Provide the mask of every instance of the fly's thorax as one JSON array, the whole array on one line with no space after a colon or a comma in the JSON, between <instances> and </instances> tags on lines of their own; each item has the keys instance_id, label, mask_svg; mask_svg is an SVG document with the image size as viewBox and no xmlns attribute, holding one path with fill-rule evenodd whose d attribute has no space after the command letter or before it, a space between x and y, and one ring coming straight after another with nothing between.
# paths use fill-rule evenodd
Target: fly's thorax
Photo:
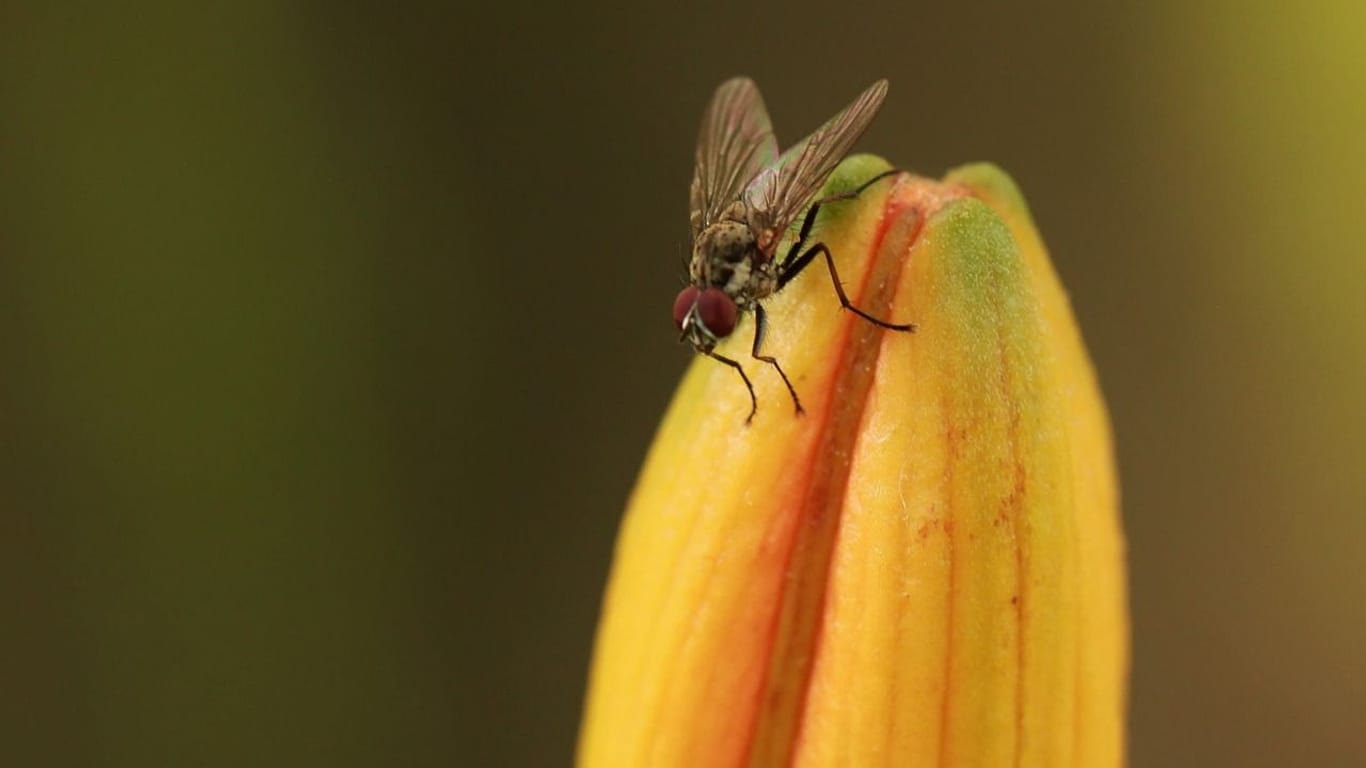
<instances>
[{"instance_id":1,"label":"fly's thorax","mask_svg":"<svg viewBox=\"0 0 1366 768\"><path fill-rule=\"evenodd\" d=\"M706 260L720 265L737 263L748 258L752 258L757 251L754 234L747 223L724 219L713 224L701 232L694 243L694 254L704 256Z\"/></svg>"},{"instance_id":2,"label":"fly's thorax","mask_svg":"<svg viewBox=\"0 0 1366 768\"><path fill-rule=\"evenodd\" d=\"M691 266L692 278L696 284L719 288L734 296L746 289L756 269L756 261L762 257L756 246L753 233L747 224L724 219L713 224L698 235L694 244Z\"/></svg>"}]
</instances>

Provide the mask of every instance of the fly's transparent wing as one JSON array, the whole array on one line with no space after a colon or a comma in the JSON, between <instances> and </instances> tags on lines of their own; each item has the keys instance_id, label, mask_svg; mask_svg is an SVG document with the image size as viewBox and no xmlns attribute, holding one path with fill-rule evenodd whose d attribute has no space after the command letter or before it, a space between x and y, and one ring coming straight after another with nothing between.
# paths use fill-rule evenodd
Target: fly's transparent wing
<instances>
[{"instance_id":1,"label":"fly's transparent wing","mask_svg":"<svg viewBox=\"0 0 1366 768\"><path fill-rule=\"evenodd\" d=\"M717 219L727 206L736 200L750 181L763 169L777 161L778 147L764 103L756 85L747 78L732 78L718 87L704 115L697 144L695 172L690 193L691 223L694 236Z\"/></svg>"},{"instance_id":2,"label":"fly's transparent wing","mask_svg":"<svg viewBox=\"0 0 1366 768\"><path fill-rule=\"evenodd\" d=\"M758 232L769 230L779 233L787 229L810 203L827 178L871 122L883 102L887 89L887 80L879 80L866 89L856 100L801 142L786 150L776 163L762 171L747 187L744 194L751 209L751 226Z\"/></svg>"}]
</instances>

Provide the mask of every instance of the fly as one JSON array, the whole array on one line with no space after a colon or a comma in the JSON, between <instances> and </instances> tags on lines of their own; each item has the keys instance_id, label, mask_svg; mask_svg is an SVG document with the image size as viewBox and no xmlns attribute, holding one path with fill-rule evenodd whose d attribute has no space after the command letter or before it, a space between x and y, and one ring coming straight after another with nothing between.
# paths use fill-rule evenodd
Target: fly
<instances>
[{"instance_id":1,"label":"fly","mask_svg":"<svg viewBox=\"0 0 1366 768\"><path fill-rule=\"evenodd\" d=\"M872 184L899 172L891 170L878 174L851 191L818 200L814 196L875 116L885 97L888 82L880 80L868 87L856 100L799 143L781 154L757 86L747 78L732 78L718 87L704 115L696 151L695 172L690 190L690 218L693 246L689 269L690 284L677 295L672 314L681 335L695 350L735 369L750 392L751 404L747 425L757 412L757 400L751 381L739 362L714 352L717 343L732 334L743 312L754 312L755 326L751 357L774 367L786 385L798 414L803 412L797 393L776 358L759 354L768 323L761 301L782 289L818 256L824 256L841 306L883 329L914 332L915 324L895 324L874 317L851 304L844 291L829 249L823 242L808 243L820 205L855 197ZM801 229L781 262L775 259L780 240L804 209Z\"/></svg>"}]
</instances>

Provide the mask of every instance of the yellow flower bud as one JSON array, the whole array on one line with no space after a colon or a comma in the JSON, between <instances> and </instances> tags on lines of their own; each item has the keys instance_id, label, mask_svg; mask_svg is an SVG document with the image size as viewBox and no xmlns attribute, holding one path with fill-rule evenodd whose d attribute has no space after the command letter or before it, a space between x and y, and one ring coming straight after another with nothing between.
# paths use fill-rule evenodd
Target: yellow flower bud
<instances>
[{"instance_id":1,"label":"yellow flower bud","mask_svg":"<svg viewBox=\"0 0 1366 768\"><path fill-rule=\"evenodd\" d=\"M766 365L750 365L760 412L748 428L749 395L732 370L700 357L690 368L661 426L631 498L603 608L578 754L579 766L1116 766L1122 764L1128 636L1122 539L1108 420L1076 323L1019 193L1000 170L981 165L958 169L941 182L904 174L824 211L815 236L831 247L852 303L880 317L919 325L916 334L889 333L841 309L824 270L814 266L767 303L771 327L765 348L788 371L807 411L795 416L781 379ZM840 165L826 193L849 189L889 166L877 158L857 156ZM750 337L743 327L717 351L748 362Z\"/></svg>"}]
</instances>

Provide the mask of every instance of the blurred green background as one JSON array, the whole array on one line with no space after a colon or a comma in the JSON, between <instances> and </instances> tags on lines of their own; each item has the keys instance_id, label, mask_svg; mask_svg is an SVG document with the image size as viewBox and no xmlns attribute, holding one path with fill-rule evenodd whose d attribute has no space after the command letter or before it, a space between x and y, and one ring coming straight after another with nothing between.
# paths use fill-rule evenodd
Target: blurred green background
<instances>
[{"instance_id":1,"label":"blurred green background","mask_svg":"<svg viewBox=\"0 0 1366 768\"><path fill-rule=\"evenodd\" d=\"M1111 404L1123 477L1135 631L1131 748L1134 766L1348 765L1366 753L1366 583L1358 556L1366 539L1366 267L1360 235L1366 190L1366 5L1254 3L869 4L533 6L270 2L194 5L0 3L0 601L0 763L7 765L551 766L569 763L598 603L620 511L655 424L688 357L668 321L687 239L686 198L697 121L712 88L736 72L758 79L783 142L796 140L881 75L892 80L890 99L861 146L927 175L982 158L1004 165L1023 187L1073 298Z\"/></svg>"}]
</instances>

